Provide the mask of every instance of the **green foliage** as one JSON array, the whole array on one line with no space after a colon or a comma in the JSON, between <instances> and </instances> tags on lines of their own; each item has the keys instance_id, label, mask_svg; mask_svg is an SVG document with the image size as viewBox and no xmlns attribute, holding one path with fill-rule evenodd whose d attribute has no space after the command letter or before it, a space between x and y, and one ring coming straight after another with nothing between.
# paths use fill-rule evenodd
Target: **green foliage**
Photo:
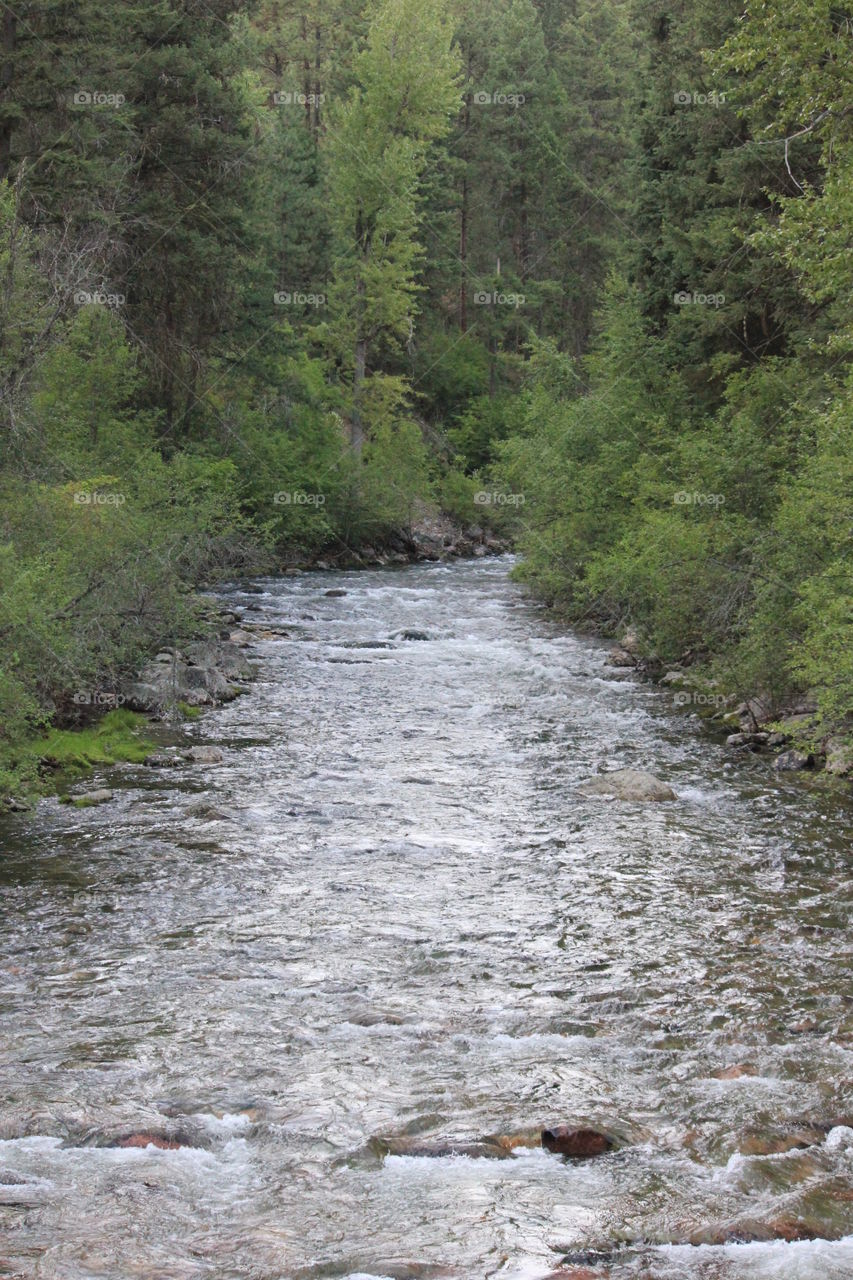
<instances>
[{"instance_id":1,"label":"green foliage","mask_svg":"<svg viewBox=\"0 0 853 1280\"><path fill-rule=\"evenodd\" d=\"M123 709L109 711L95 726L71 730L53 729L43 735L28 735L13 741L0 740L0 793L34 794L64 785L88 774L92 768L123 762L142 763L151 752L153 745L144 735L147 718Z\"/></svg>"},{"instance_id":2,"label":"green foliage","mask_svg":"<svg viewBox=\"0 0 853 1280\"><path fill-rule=\"evenodd\" d=\"M333 238L333 275L330 291L330 319L324 331L325 342L341 374L352 443L359 450L365 435L390 424L406 400L407 381L398 375L377 367L378 359L399 353L412 328L423 248L417 238L420 217L419 184L430 146L446 132L459 99L459 59L453 47L447 0L382 0L371 8L367 43L354 60L356 83L346 103L333 112L329 145L331 227Z\"/></svg>"},{"instance_id":3,"label":"green foliage","mask_svg":"<svg viewBox=\"0 0 853 1280\"><path fill-rule=\"evenodd\" d=\"M0 754L54 726L89 725L98 702L152 650L197 628L191 590L237 567L275 564L275 556L363 549L441 508L462 523L489 524L522 540L525 578L572 619L612 629L630 620L664 659L700 660L731 686L784 700L811 692L823 723L843 721L851 708L849 544L853 135L850 17L824 0L663 4L660 0L277 0L46 2L3 23L0 98L0 502ZM478 502L480 492L512 495L512 504ZM26 754L15 777L38 768Z\"/></svg>"},{"instance_id":4,"label":"green foliage","mask_svg":"<svg viewBox=\"0 0 853 1280\"><path fill-rule=\"evenodd\" d=\"M849 351L849 321L841 302L851 283L843 246L850 230L848 122L840 106L849 77L848 22L833 26L825 9L793 12L773 4L750 7L743 23L734 27L735 7L669 13L652 4L640 12L647 26L650 79L639 108L636 208L639 233L628 288L614 280L599 303L599 333L590 354L575 364L543 345L529 362L524 426L499 449L498 476L527 494L524 577L571 618L615 631L630 622L663 662L699 661L727 687L745 694L761 693L780 706L806 693L818 700L817 729L844 722L853 707L851 668L851 387L838 356ZM785 162L784 131L803 131L793 173ZM816 69L816 54L832 62L825 77ZM762 149L767 133L784 144ZM720 294L712 306L693 299ZM675 306L680 289L690 301Z\"/></svg>"}]
</instances>

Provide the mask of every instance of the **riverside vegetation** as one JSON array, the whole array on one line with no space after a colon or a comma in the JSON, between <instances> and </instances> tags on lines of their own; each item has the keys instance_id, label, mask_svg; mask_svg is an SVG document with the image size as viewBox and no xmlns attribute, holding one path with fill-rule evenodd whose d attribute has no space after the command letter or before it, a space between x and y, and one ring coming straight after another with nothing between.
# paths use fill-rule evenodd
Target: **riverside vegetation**
<instances>
[{"instance_id":1,"label":"riverside vegetation","mask_svg":"<svg viewBox=\"0 0 853 1280\"><path fill-rule=\"evenodd\" d=\"M33 785L56 734L81 725L115 756L143 750L127 711L91 727L113 691L159 649L187 644L200 628L197 585L318 555L330 562L393 544L424 520L444 518L517 538L525 580L571 622L618 634L630 625L647 660L692 666L729 693L758 697L767 719L800 705L799 739L816 752L829 736L843 762L853 700L850 554L853 519L851 15L827 0L753 3L640 0L219 0L25 2L5 14L0 39L0 406L3 428L0 636L0 794Z\"/></svg>"}]
</instances>

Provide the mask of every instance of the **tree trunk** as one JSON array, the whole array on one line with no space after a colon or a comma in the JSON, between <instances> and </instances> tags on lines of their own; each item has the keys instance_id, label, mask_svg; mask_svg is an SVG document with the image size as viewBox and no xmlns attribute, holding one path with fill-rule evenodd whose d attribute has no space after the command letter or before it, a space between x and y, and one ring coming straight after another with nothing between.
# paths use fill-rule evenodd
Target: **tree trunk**
<instances>
[{"instance_id":1,"label":"tree trunk","mask_svg":"<svg viewBox=\"0 0 853 1280\"><path fill-rule=\"evenodd\" d=\"M363 277L359 277L357 288L357 296L358 300L354 354L353 393L350 421L350 441L353 451L357 454L361 453L364 441L364 433L361 398L366 375L367 357L367 340L362 329L363 319L362 312L365 289Z\"/></svg>"},{"instance_id":2,"label":"tree trunk","mask_svg":"<svg viewBox=\"0 0 853 1280\"><path fill-rule=\"evenodd\" d=\"M2 65L0 65L0 105L5 110L0 130L0 182L8 176L10 166L11 146L13 127L12 117L8 110L14 73L14 56L16 48L16 18L10 9L4 7L0 37L0 48L2 52Z\"/></svg>"},{"instance_id":3,"label":"tree trunk","mask_svg":"<svg viewBox=\"0 0 853 1280\"><path fill-rule=\"evenodd\" d=\"M468 302L467 297L469 273L468 267L469 196L467 172L462 181L459 248L460 270L459 305L459 327L462 334L468 331ZM467 137L470 126L470 94L466 94L463 118L463 137ZM468 79L471 75L471 58L469 53L468 64Z\"/></svg>"}]
</instances>

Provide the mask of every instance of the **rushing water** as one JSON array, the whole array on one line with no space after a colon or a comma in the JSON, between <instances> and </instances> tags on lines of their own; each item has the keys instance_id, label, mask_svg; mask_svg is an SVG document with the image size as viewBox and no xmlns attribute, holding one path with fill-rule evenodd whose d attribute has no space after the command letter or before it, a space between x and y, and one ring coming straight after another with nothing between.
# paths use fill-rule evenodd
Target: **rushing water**
<instances>
[{"instance_id":1,"label":"rushing water","mask_svg":"<svg viewBox=\"0 0 853 1280\"><path fill-rule=\"evenodd\" d=\"M83 812L45 801L37 815L5 819L1 833L0 1276L168 1280L333 1277L546 1277L567 1254L602 1277L836 1280L853 1275L853 1132L851 1037L853 1022L848 915L853 816L842 798L773 774L764 760L734 761L661 691L603 666L603 645L558 630L508 582L508 560L264 581L262 593L228 592L248 621L287 629L258 639L259 678L251 693L187 730L223 748L224 763L104 775L118 789L115 803ZM502 1160L387 1154L374 1137L466 1138L529 1131L555 1121L608 1127L624 1145L596 1161L574 1162L529 1146ZM605 765L648 768L674 785L677 803L639 806L582 797L575 785ZM823 1239L690 1245L765 1230ZM178 1150L114 1146L135 1132L173 1136ZM759 1154L809 1125L808 1147ZM394 638L405 627L427 632L428 640Z\"/></svg>"}]
</instances>

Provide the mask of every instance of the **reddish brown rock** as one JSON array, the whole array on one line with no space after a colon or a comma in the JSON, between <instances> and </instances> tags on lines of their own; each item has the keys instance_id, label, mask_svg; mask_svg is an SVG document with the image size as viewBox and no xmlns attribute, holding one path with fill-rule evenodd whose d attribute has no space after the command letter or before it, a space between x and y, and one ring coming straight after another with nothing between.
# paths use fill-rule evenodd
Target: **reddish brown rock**
<instances>
[{"instance_id":1,"label":"reddish brown rock","mask_svg":"<svg viewBox=\"0 0 853 1280\"><path fill-rule=\"evenodd\" d=\"M688 1237L691 1245L712 1245L762 1243L778 1240L790 1242L829 1238L817 1224L789 1213L767 1221L745 1219L732 1223L701 1228Z\"/></svg>"},{"instance_id":2,"label":"reddish brown rock","mask_svg":"<svg viewBox=\"0 0 853 1280\"><path fill-rule=\"evenodd\" d=\"M537 1130L526 1130L515 1133L491 1135L484 1138L483 1142L495 1144L505 1150L512 1150L518 1148L529 1148L538 1147L541 1143L541 1132Z\"/></svg>"},{"instance_id":3,"label":"reddish brown rock","mask_svg":"<svg viewBox=\"0 0 853 1280\"><path fill-rule=\"evenodd\" d=\"M769 1229L773 1232L774 1238L789 1242L811 1240L826 1238L818 1225L792 1215L782 1215L768 1222Z\"/></svg>"},{"instance_id":4,"label":"reddish brown rock","mask_svg":"<svg viewBox=\"0 0 853 1280\"><path fill-rule=\"evenodd\" d=\"M760 1156L781 1154L798 1149L804 1149L822 1143L823 1135L818 1129L805 1129L782 1135L749 1134L740 1143L740 1153L749 1156Z\"/></svg>"},{"instance_id":5,"label":"reddish brown rock","mask_svg":"<svg viewBox=\"0 0 853 1280\"><path fill-rule=\"evenodd\" d=\"M732 1080L747 1076L751 1076L755 1074L754 1068L749 1064L734 1064L728 1067L723 1068L713 1073L715 1078L721 1080Z\"/></svg>"},{"instance_id":6,"label":"reddish brown rock","mask_svg":"<svg viewBox=\"0 0 853 1280\"><path fill-rule=\"evenodd\" d=\"M541 1143L546 1150L572 1158L585 1159L602 1155L612 1150L615 1144L609 1136L596 1130L584 1128L574 1129L565 1124L543 1129L541 1135Z\"/></svg>"},{"instance_id":7,"label":"reddish brown rock","mask_svg":"<svg viewBox=\"0 0 853 1280\"><path fill-rule=\"evenodd\" d=\"M184 1146L181 1142L151 1133L141 1132L129 1135L118 1140L116 1146L123 1148L144 1148L150 1145L162 1150L177 1150Z\"/></svg>"},{"instance_id":8,"label":"reddish brown rock","mask_svg":"<svg viewBox=\"0 0 853 1280\"><path fill-rule=\"evenodd\" d=\"M775 1238L774 1233L767 1225L749 1221L734 1224L720 1225L711 1225L697 1229L688 1237L688 1243L693 1246L709 1245L716 1246L762 1242L769 1242Z\"/></svg>"}]
</instances>

